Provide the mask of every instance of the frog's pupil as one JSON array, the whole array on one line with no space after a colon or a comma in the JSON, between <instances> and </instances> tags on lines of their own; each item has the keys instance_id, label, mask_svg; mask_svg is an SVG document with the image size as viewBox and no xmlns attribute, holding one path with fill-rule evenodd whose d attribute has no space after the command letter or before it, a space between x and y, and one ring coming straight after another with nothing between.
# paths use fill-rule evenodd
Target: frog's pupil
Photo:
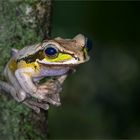
<instances>
[{"instance_id":1,"label":"frog's pupil","mask_svg":"<svg viewBox=\"0 0 140 140\"><path fill-rule=\"evenodd\" d=\"M57 50L56 49L52 47L49 47L45 49L45 54L51 56L53 56L57 54Z\"/></svg>"},{"instance_id":2,"label":"frog's pupil","mask_svg":"<svg viewBox=\"0 0 140 140\"><path fill-rule=\"evenodd\" d=\"M87 51L90 51L92 48L92 41L89 39L86 40L86 45Z\"/></svg>"}]
</instances>

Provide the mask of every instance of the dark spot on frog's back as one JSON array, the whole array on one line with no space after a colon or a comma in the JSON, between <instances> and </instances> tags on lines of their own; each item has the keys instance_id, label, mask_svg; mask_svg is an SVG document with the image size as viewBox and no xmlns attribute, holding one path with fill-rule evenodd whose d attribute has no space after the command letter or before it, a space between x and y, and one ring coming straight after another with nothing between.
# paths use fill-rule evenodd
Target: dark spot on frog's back
<instances>
[{"instance_id":1,"label":"dark spot on frog's back","mask_svg":"<svg viewBox=\"0 0 140 140\"><path fill-rule=\"evenodd\" d=\"M27 63L35 62L37 58L38 59L41 60L45 58L43 51L44 50L41 50L33 54L23 58L17 60L18 63L19 61L23 60Z\"/></svg>"}]
</instances>

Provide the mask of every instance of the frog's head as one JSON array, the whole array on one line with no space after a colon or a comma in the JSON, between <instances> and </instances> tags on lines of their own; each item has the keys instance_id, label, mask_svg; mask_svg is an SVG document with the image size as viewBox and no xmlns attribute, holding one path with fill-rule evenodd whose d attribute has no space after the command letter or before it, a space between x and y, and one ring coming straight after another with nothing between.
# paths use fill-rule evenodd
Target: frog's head
<instances>
[{"instance_id":1,"label":"frog's head","mask_svg":"<svg viewBox=\"0 0 140 140\"><path fill-rule=\"evenodd\" d=\"M48 40L43 42L41 47L43 51L44 58L42 59L37 59L37 63L38 62L42 64L53 65L77 65L85 62L89 60L88 52L91 48L91 43L84 35L80 34L79 34L72 39L63 39L59 37L56 38L52 40Z\"/></svg>"}]
</instances>

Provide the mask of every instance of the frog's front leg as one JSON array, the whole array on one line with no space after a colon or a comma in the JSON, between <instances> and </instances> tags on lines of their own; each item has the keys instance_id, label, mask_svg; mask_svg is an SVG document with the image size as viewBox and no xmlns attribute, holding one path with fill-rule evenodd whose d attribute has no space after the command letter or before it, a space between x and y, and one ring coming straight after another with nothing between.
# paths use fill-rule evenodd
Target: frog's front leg
<instances>
[{"instance_id":1,"label":"frog's front leg","mask_svg":"<svg viewBox=\"0 0 140 140\"><path fill-rule=\"evenodd\" d=\"M43 86L49 89L51 94L47 94L45 99L44 100L44 101L49 102L49 103L54 105L59 106L61 105L60 98L60 93L62 90L62 85L67 76L67 74L59 76L56 77L56 78L48 80L47 82L43 83L44 84L40 86L44 87Z\"/></svg>"},{"instance_id":2,"label":"frog's front leg","mask_svg":"<svg viewBox=\"0 0 140 140\"><path fill-rule=\"evenodd\" d=\"M57 81L53 80L51 80L47 81L47 83L40 85L35 85L33 82L32 74L33 76L36 72L35 69L34 69L30 67L26 68L21 68L16 70L15 75L21 86L24 90L27 93L31 95L31 96L41 100L45 100L44 99L51 103L53 103L48 99L48 97L49 99L48 94L55 94L56 92L60 92L61 88L61 84L60 86L58 79Z\"/></svg>"}]
</instances>

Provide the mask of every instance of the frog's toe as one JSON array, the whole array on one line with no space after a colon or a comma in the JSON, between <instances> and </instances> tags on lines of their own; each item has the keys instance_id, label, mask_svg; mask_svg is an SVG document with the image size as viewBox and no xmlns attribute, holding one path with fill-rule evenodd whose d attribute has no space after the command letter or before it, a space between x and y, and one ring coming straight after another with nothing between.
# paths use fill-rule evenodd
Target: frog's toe
<instances>
[{"instance_id":1,"label":"frog's toe","mask_svg":"<svg viewBox=\"0 0 140 140\"><path fill-rule=\"evenodd\" d=\"M49 108L49 104L43 103L36 103L36 106L45 110L48 110Z\"/></svg>"},{"instance_id":2,"label":"frog's toe","mask_svg":"<svg viewBox=\"0 0 140 140\"><path fill-rule=\"evenodd\" d=\"M40 112L40 108L37 107L33 109L38 115Z\"/></svg>"},{"instance_id":3,"label":"frog's toe","mask_svg":"<svg viewBox=\"0 0 140 140\"><path fill-rule=\"evenodd\" d=\"M61 104L60 100L60 96L59 93L54 93L56 94L48 94L44 100L45 101L51 104L56 106L60 106Z\"/></svg>"},{"instance_id":4,"label":"frog's toe","mask_svg":"<svg viewBox=\"0 0 140 140\"><path fill-rule=\"evenodd\" d=\"M23 103L27 106L33 110L37 113L40 113L40 108L25 101Z\"/></svg>"},{"instance_id":5,"label":"frog's toe","mask_svg":"<svg viewBox=\"0 0 140 140\"><path fill-rule=\"evenodd\" d=\"M49 109L49 105L47 104L43 104L41 108L45 110L48 110Z\"/></svg>"}]
</instances>

